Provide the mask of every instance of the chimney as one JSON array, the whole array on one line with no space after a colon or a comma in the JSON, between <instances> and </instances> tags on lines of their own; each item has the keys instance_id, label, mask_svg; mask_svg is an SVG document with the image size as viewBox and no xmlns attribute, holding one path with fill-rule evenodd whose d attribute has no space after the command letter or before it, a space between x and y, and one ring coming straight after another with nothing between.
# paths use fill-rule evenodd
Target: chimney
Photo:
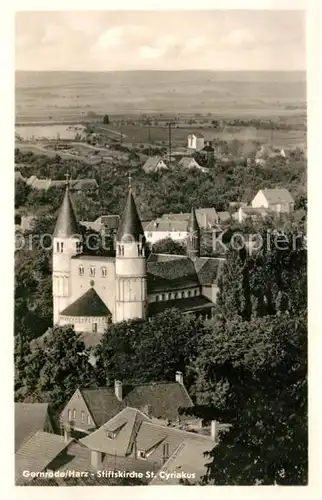
<instances>
[{"instance_id":1,"label":"chimney","mask_svg":"<svg viewBox=\"0 0 322 500\"><path fill-rule=\"evenodd\" d=\"M71 430L69 426L64 426L64 441L65 443L69 442L69 441L71 438Z\"/></svg>"},{"instance_id":2,"label":"chimney","mask_svg":"<svg viewBox=\"0 0 322 500\"><path fill-rule=\"evenodd\" d=\"M92 467L97 468L98 468L101 466L102 462L102 452L98 451L91 450L91 463Z\"/></svg>"},{"instance_id":3,"label":"chimney","mask_svg":"<svg viewBox=\"0 0 322 500\"><path fill-rule=\"evenodd\" d=\"M148 404L143 407L142 412L148 416L150 418L152 418L152 408L151 404Z\"/></svg>"},{"instance_id":4,"label":"chimney","mask_svg":"<svg viewBox=\"0 0 322 500\"><path fill-rule=\"evenodd\" d=\"M122 382L118 380L115 380L114 384L115 390L115 395L119 401L122 401Z\"/></svg>"},{"instance_id":5,"label":"chimney","mask_svg":"<svg viewBox=\"0 0 322 500\"><path fill-rule=\"evenodd\" d=\"M217 435L217 426L218 422L216 420L212 420L211 423L211 437L213 441L216 441Z\"/></svg>"},{"instance_id":6,"label":"chimney","mask_svg":"<svg viewBox=\"0 0 322 500\"><path fill-rule=\"evenodd\" d=\"M176 382L177 382L182 385L183 385L183 373L179 371L177 371L176 374L175 378Z\"/></svg>"}]
</instances>

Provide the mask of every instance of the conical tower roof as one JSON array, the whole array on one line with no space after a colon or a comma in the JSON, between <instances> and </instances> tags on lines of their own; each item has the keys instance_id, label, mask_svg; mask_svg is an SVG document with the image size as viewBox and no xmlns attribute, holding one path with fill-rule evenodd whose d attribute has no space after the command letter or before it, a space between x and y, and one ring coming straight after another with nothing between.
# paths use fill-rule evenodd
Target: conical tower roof
<instances>
[{"instance_id":1,"label":"conical tower roof","mask_svg":"<svg viewBox=\"0 0 322 500\"><path fill-rule=\"evenodd\" d=\"M197 233L201 230L200 229L197 219L194 207L192 207L191 213L189 219L187 228L188 232L193 233L191 232Z\"/></svg>"},{"instance_id":2,"label":"conical tower roof","mask_svg":"<svg viewBox=\"0 0 322 500\"><path fill-rule=\"evenodd\" d=\"M66 238L70 237L74 235L80 234L80 230L75 214L69 192L69 188L67 185L64 197L58 216L55 227L53 236L56 237Z\"/></svg>"},{"instance_id":3,"label":"conical tower roof","mask_svg":"<svg viewBox=\"0 0 322 500\"><path fill-rule=\"evenodd\" d=\"M129 239L133 241L140 241L144 235L142 224L139 216L132 192L130 187L129 191L126 204L119 226L116 238L117 242L118 241Z\"/></svg>"}]
</instances>

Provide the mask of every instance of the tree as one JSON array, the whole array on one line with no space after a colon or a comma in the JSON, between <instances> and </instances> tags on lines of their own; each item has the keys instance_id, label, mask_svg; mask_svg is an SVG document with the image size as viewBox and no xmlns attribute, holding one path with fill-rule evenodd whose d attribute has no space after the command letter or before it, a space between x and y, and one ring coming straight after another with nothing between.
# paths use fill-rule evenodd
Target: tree
<instances>
[{"instance_id":1,"label":"tree","mask_svg":"<svg viewBox=\"0 0 322 500\"><path fill-rule=\"evenodd\" d=\"M15 394L16 400L27 400L31 398L36 400L49 402L53 404L53 409L57 411L62 407L71 396L78 386L86 387L95 384L95 379L93 367L89 362L89 351L80 339L80 335L75 333L72 327L68 326L64 327L59 327L55 326L47 331L45 335L40 340L33 344L31 352L24 359L25 364L22 368L20 359L20 372L22 369L25 377L23 386Z\"/></svg>"},{"instance_id":2,"label":"tree","mask_svg":"<svg viewBox=\"0 0 322 500\"><path fill-rule=\"evenodd\" d=\"M203 321L193 316L185 316L175 309L155 315L148 321L134 320L110 325L96 349L95 355L97 359L96 367L98 380L102 384L106 385L106 376L111 381L116 379L139 382L162 381L173 381L176 370L185 373L188 362L194 358L197 339L203 335L204 330Z\"/></svg>"},{"instance_id":3,"label":"tree","mask_svg":"<svg viewBox=\"0 0 322 500\"><path fill-rule=\"evenodd\" d=\"M110 115L105 114L103 118L103 124L108 124L110 123L109 116Z\"/></svg>"},{"instance_id":4,"label":"tree","mask_svg":"<svg viewBox=\"0 0 322 500\"><path fill-rule=\"evenodd\" d=\"M152 249L153 253L173 254L178 255L185 255L186 251L185 246L181 243L170 238L167 238L160 240L152 245Z\"/></svg>"},{"instance_id":5,"label":"tree","mask_svg":"<svg viewBox=\"0 0 322 500\"><path fill-rule=\"evenodd\" d=\"M215 419L232 425L230 431L220 436L220 443L210 453L210 464L203 482L221 485L288 484L307 484L307 323L306 310L299 317L293 317L288 313L243 321L237 316L228 320L218 317L214 319L208 333L199 339L198 355L190 368L195 379L192 391L199 406L199 416L203 405L208 419Z\"/></svg>"},{"instance_id":6,"label":"tree","mask_svg":"<svg viewBox=\"0 0 322 500\"><path fill-rule=\"evenodd\" d=\"M21 179L19 179L15 181L15 208L18 208L22 206L27 202L28 196L31 190L31 188L26 182Z\"/></svg>"}]
</instances>

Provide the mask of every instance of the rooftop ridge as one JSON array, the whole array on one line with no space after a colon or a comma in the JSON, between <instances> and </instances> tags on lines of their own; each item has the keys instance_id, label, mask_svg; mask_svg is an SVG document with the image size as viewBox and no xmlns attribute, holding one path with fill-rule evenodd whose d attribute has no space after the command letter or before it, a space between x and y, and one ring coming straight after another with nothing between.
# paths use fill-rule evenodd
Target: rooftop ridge
<instances>
[{"instance_id":1,"label":"rooftop ridge","mask_svg":"<svg viewBox=\"0 0 322 500\"><path fill-rule=\"evenodd\" d=\"M161 424L157 424L157 423L150 421L152 422L142 422L142 426L144 424L151 426L154 426L163 429L169 429L178 433L181 433L186 435L186 437L194 437L203 439L209 441L213 441L211 437L212 436L208 436L201 434L187 431L173 427L167 427Z\"/></svg>"}]
</instances>

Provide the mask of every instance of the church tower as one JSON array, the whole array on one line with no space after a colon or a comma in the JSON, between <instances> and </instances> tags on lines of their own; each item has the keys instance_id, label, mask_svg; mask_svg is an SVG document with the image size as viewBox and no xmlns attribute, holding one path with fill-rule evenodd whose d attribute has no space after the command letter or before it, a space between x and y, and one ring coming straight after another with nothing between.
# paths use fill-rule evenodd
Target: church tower
<instances>
[{"instance_id":1,"label":"church tower","mask_svg":"<svg viewBox=\"0 0 322 500\"><path fill-rule=\"evenodd\" d=\"M61 205L53 235L53 264L52 269L53 285L53 323L56 324L59 319L59 313L69 305L71 294L71 284L70 271L71 265L70 260L72 256L82 252L82 239L78 223L75 214L70 196L68 182L63 201Z\"/></svg>"},{"instance_id":2,"label":"church tower","mask_svg":"<svg viewBox=\"0 0 322 500\"><path fill-rule=\"evenodd\" d=\"M145 240L143 228L137 210L130 184L126 205L120 223L116 237L116 262L115 266L116 274L116 317L114 322L119 322L137 318L146 319L147 315L147 266L145 254Z\"/></svg>"},{"instance_id":3,"label":"church tower","mask_svg":"<svg viewBox=\"0 0 322 500\"><path fill-rule=\"evenodd\" d=\"M188 233L187 242L187 256L192 259L200 257L200 229L194 208L192 208L187 228Z\"/></svg>"}]
</instances>

